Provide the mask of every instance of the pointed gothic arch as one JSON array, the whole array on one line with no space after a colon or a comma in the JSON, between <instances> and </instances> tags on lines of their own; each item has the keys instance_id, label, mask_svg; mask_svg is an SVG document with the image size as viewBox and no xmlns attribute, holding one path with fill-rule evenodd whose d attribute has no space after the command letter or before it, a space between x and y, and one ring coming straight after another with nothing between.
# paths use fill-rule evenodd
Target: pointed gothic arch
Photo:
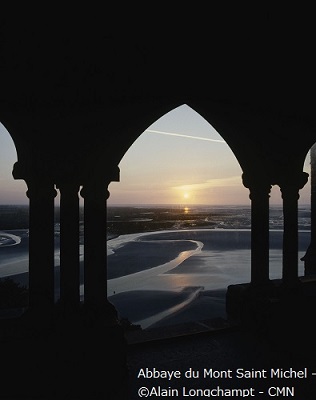
<instances>
[{"instance_id":1,"label":"pointed gothic arch","mask_svg":"<svg viewBox=\"0 0 316 400\"><path fill-rule=\"evenodd\" d=\"M201 167L196 171L195 182L197 187L210 185L207 180L218 176L223 171L211 172L217 168L216 161L212 161L217 158L217 162L224 165L226 157L231 157L235 160L233 172L231 170L229 174L235 174L236 179L240 179L240 184L242 188L242 170L237 158L232 150L219 133L215 131L211 124L197 112L186 104L181 104L165 113L152 123L144 128L143 132L137 136L133 143L125 150L123 155L118 164L120 171L120 182L115 182L110 184L109 188L111 195L108 203L120 202L117 198L117 192L122 185L121 182L127 172L129 177L134 169L134 165L138 164L138 170L142 170L144 176L149 174L150 166L155 161L155 171L160 170L161 174L168 164L168 170L172 175L173 169L177 169L179 176L181 172L177 164L178 162L183 168L183 177L189 171L188 164L193 171L197 163L207 155L210 159L202 165L209 171L209 175L202 173ZM165 125L164 120L169 120L169 129L161 130L153 130L150 128L158 123ZM216 199L207 198L199 199L198 195L193 203L216 203ZM195 159L190 162L184 158L191 154L194 155L194 145L199 143L202 146L195 146L196 155ZM243 201L247 204L248 200L247 190L244 190L245 194L238 202ZM170 204L176 202L170 195L169 198L165 198L164 202ZM158 140L159 136L166 138L164 147ZM215 195L219 204L226 199ZM202 137L195 133L197 128L203 131ZM129 199L126 203L133 203L134 199ZM138 147L138 143L142 140L142 147ZM140 200L145 203L151 203L145 199ZM167 152L167 161L164 161L164 156ZM186 186L185 178L181 185ZM183 149L181 154L178 155L179 149ZM211 142L222 142L221 144L213 143L213 147ZM137 148L144 149L142 153ZM162 185L166 183L162 178ZM172 142L168 144L167 138ZM172 120L171 114L175 115ZM173 154L169 155L168 150ZM185 122L180 120L185 118ZM189 122L190 118L193 122ZM216 154L221 154L221 157Z\"/></svg>"}]
</instances>

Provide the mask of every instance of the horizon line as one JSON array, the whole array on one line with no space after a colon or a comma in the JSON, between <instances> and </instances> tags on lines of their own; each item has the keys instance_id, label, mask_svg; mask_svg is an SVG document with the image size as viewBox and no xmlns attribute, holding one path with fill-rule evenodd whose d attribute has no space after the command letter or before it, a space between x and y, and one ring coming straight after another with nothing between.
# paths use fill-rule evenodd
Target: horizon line
<instances>
[{"instance_id":1,"label":"horizon line","mask_svg":"<svg viewBox=\"0 0 316 400\"><path fill-rule=\"evenodd\" d=\"M217 204L203 203L148 203L109 203L105 206L109 207L114 206L126 207L141 206L148 206L152 207L165 206L188 207L208 206L209 207L217 206L226 207L234 206L251 207L251 203L233 203L223 204L215 203ZM30 205L27 203L0 203L0 207L6 206L7 207L25 207ZM311 207L310 203L301 203L303 204L298 204L298 206ZM283 206L282 202L278 203L270 204L270 206ZM57 203L54 207L58 208L61 206ZM82 203L81 207L85 206Z\"/></svg>"}]
</instances>

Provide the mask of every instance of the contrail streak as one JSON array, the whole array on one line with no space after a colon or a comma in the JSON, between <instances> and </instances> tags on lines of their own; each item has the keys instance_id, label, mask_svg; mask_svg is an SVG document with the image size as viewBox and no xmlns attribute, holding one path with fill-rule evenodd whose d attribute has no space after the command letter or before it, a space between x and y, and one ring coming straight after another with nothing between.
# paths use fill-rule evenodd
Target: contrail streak
<instances>
[{"instance_id":1,"label":"contrail streak","mask_svg":"<svg viewBox=\"0 0 316 400\"><path fill-rule=\"evenodd\" d=\"M145 132L155 133L163 135L174 136L192 139L215 142L222 143L227 143L223 140L208 138L200 137L196 136L186 135L178 133L166 132L162 131L154 130L147 129Z\"/></svg>"}]
</instances>

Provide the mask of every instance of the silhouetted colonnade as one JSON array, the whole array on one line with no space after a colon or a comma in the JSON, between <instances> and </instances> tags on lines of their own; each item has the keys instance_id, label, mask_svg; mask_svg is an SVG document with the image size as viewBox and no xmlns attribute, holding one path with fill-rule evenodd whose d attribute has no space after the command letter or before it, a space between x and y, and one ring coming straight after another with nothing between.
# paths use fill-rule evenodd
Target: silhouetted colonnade
<instances>
[{"instance_id":1,"label":"silhouetted colonnade","mask_svg":"<svg viewBox=\"0 0 316 400\"><path fill-rule=\"evenodd\" d=\"M12 346L3 346L7 353L1 354L5 367L10 363L14 375L8 367L1 388L1 396L8 399L13 387L18 398L45 397L48 386L64 394L67 382L67 396L77 387L75 398L126 398L122 392L126 386L125 341L113 307L107 300L106 212L109 183L120 180L118 166L125 153L146 128L166 113L185 103L198 113L216 129L230 147L241 167L243 184L249 191L251 202L251 281L249 286L261 294L269 284L269 198L271 187L277 184L282 192L284 221L282 286L291 289L301 284L298 275L298 207L299 191L307 183L307 175L302 169L309 150L316 141L315 96L315 58L311 51L313 34L300 29L295 31L296 17L288 20L290 29L280 30L283 14L273 19L273 12L264 14L262 19L243 11L233 14L230 19L225 8L222 21L213 10L205 24L198 24L192 31L185 17L179 30L174 24L174 17L170 22L173 29L144 29L144 14L139 22L129 15L130 26L116 22L114 13L110 10L105 21L103 12L89 19L84 8L83 18L58 12L58 16L18 13L4 13L1 29L1 79L0 120L11 135L17 150L17 162L13 169L13 176L26 182L29 201L29 315L36 315L35 319L22 318L27 326L22 348L16 338L20 327L18 322L14 333L11 319L0 321L4 332L13 340ZM58 189L60 193L60 303L65 316L61 324L68 328L43 332L42 343L27 333L43 326L43 319L51 316L50 310L54 310L54 206ZM84 302L80 303L79 256L79 200L81 195L84 203ZM275 308L277 318L287 309L288 325L293 326L293 302L284 301L282 310ZM31 367L18 370L10 350L15 348L15 357L21 358L21 348ZM316 245L314 220L312 224L311 243L306 256L312 266ZM78 308L87 312L82 319L72 312ZM111 374L104 386L104 363ZM105 311L98 314L96 323L92 323L96 309ZM55 346L54 355L50 358L45 354ZM75 369L73 382L70 377L69 369ZM301 303L300 308L295 320L301 320ZM115 30L108 25L113 16ZM159 22L167 23L165 12ZM307 310L304 323L308 323L310 315ZM303 305L308 310L310 298ZM315 217L315 200L311 208Z\"/></svg>"},{"instance_id":2,"label":"silhouetted colonnade","mask_svg":"<svg viewBox=\"0 0 316 400\"><path fill-rule=\"evenodd\" d=\"M64 182L55 184L38 179L26 180L28 190L26 194L29 199L29 308L34 311L38 310L48 312L55 304L54 259L54 221L55 199L58 189L60 193L60 303L67 309L74 311L80 304L79 232L79 195L84 199L84 303L89 306L102 308L107 305L107 271L106 267L107 259L107 207L106 202L109 196L108 185L103 180L97 181L93 179L82 185L71 182ZM18 162L14 167L13 175L17 178L21 178Z\"/></svg>"},{"instance_id":3,"label":"silhouetted colonnade","mask_svg":"<svg viewBox=\"0 0 316 400\"><path fill-rule=\"evenodd\" d=\"M248 179L246 174L243 174L243 185L248 188L250 192L251 208L251 284L255 286L266 285L269 281L269 202L270 192L272 187L271 183ZM298 282L298 208L299 190L303 188L308 180L308 174L303 171L290 179L285 179L279 183L281 193L283 202L283 244L282 277L283 284L288 287L297 286Z\"/></svg>"},{"instance_id":4,"label":"silhouetted colonnade","mask_svg":"<svg viewBox=\"0 0 316 400\"><path fill-rule=\"evenodd\" d=\"M52 308L55 302L54 297L55 290L54 273L54 203L57 192L56 187L60 192L60 301L63 306L73 310L80 305L79 236L79 195L84 199L84 303L89 306L102 307L108 306L107 297L107 223L107 200L110 195L108 188L110 182L103 179L90 180L82 185L71 182L55 183L32 179L27 181L30 215L29 234L29 307L34 310L40 310ZM270 281L269 276L269 203L270 191L274 182L266 182L256 179L244 173L242 177L244 186L249 189L251 205L251 285L255 287L264 286ZM299 192L308 181L308 173L303 172L279 182L283 203L284 228L283 237L283 261L282 280L285 287L294 287L299 283L298 270L298 206ZM14 176L20 179L18 162L14 169Z\"/></svg>"}]
</instances>

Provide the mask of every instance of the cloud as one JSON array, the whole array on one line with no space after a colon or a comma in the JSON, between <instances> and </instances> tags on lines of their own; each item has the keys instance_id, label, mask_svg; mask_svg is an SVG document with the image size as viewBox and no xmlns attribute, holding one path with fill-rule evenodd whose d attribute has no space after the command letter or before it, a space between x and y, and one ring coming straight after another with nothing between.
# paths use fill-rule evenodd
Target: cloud
<instances>
[{"instance_id":1,"label":"cloud","mask_svg":"<svg viewBox=\"0 0 316 400\"><path fill-rule=\"evenodd\" d=\"M240 187L242 185L241 176L232 176L234 177L221 178L217 178L211 179L201 183L197 183L185 185L174 186L173 189L185 191L193 191L206 189L210 188L221 187L227 187L238 186Z\"/></svg>"},{"instance_id":2,"label":"cloud","mask_svg":"<svg viewBox=\"0 0 316 400\"><path fill-rule=\"evenodd\" d=\"M154 130L148 129L144 132L154 133L162 135L174 136L191 139L206 141L221 143L226 143L224 140L208 138L196 136L188 135L177 133Z\"/></svg>"}]
</instances>

